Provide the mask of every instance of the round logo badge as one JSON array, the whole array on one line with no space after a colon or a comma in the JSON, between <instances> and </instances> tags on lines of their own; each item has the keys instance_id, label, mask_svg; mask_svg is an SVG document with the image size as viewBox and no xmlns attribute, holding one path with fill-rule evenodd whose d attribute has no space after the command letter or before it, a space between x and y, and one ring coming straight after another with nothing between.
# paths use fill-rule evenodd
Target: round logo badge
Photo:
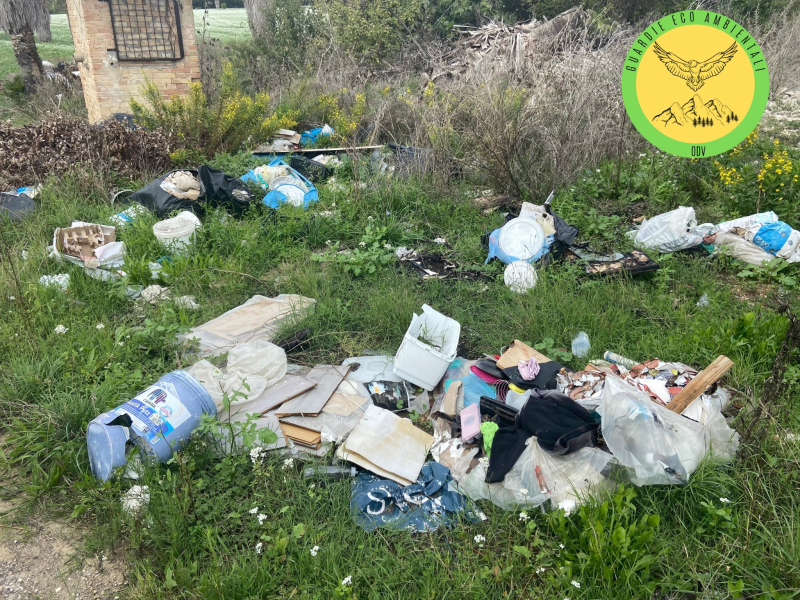
<instances>
[{"instance_id":1,"label":"round logo badge","mask_svg":"<svg viewBox=\"0 0 800 600\"><path fill-rule=\"evenodd\" d=\"M622 94L627 113L638 131L652 144L665 152L684 157L704 157L716 155L733 148L755 129L765 110L770 86L766 62L760 47L750 34L736 22L720 14L698 10L688 10L663 17L655 22L637 38L626 57L622 74Z\"/></svg>"}]
</instances>

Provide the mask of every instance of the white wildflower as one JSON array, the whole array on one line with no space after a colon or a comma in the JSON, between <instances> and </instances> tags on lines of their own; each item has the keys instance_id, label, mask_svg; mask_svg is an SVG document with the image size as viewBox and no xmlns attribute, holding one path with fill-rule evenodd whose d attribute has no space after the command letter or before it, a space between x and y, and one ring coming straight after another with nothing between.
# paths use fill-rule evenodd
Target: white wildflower
<instances>
[{"instance_id":1,"label":"white wildflower","mask_svg":"<svg viewBox=\"0 0 800 600\"><path fill-rule=\"evenodd\" d=\"M310 551L310 553L312 557L316 557L318 553L319 549L319 547L318 546L314 546Z\"/></svg>"},{"instance_id":2,"label":"white wildflower","mask_svg":"<svg viewBox=\"0 0 800 600\"><path fill-rule=\"evenodd\" d=\"M597 168L599 169L596 169L596 172L599 173L601 172L601 169Z\"/></svg>"},{"instance_id":3,"label":"white wildflower","mask_svg":"<svg viewBox=\"0 0 800 600\"><path fill-rule=\"evenodd\" d=\"M545 571L545 568L543 567L540 568L535 570L535 574L539 575Z\"/></svg>"},{"instance_id":4,"label":"white wildflower","mask_svg":"<svg viewBox=\"0 0 800 600\"><path fill-rule=\"evenodd\" d=\"M117 343L117 346L121 347L124 346L124 342L121 341Z\"/></svg>"},{"instance_id":5,"label":"white wildflower","mask_svg":"<svg viewBox=\"0 0 800 600\"><path fill-rule=\"evenodd\" d=\"M14 301L16 299L15 296L9 296L9 301Z\"/></svg>"},{"instance_id":6,"label":"white wildflower","mask_svg":"<svg viewBox=\"0 0 800 600\"><path fill-rule=\"evenodd\" d=\"M287 469L292 467L293 465L293 458L289 457L291 458L284 459L282 469Z\"/></svg>"},{"instance_id":7,"label":"white wildflower","mask_svg":"<svg viewBox=\"0 0 800 600\"><path fill-rule=\"evenodd\" d=\"M478 460L478 461L481 466L485 468L488 468L489 464L489 458L487 457L483 457Z\"/></svg>"},{"instance_id":8,"label":"white wildflower","mask_svg":"<svg viewBox=\"0 0 800 600\"><path fill-rule=\"evenodd\" d=\"M474 542L480 546L481 547L483 547L485 542L486 542L486 538L482 535L479 534L474 536Z\"/></svg>"},{"instance_id":9,"label":"white wildflower","mask_svg":"<svg viewBox=\"0 0 800 600\"><path fill-rule=\"evenodd\" d=\"M393 249L391 245L392 244L386 243L384 244L384 248L388 250L392 250Z\"/></svg>"},{"instance_id":10,"label":"white wildflower","mask_svg":"<svg viewBox=\"0 0 800 600\"><path fill-rule=\"evenodd\" d=\"M575 580L572 580L571 583L575 588L580 589L581 587L581 583Z\"/></svg>"},{"instance_id":11,"label":"white wildflower","mask_svg":"<svg viewBox=\"0 0 800 600\"><path fill-rule=\"evenodd\" d=\"M519 521L522 522L528 521L530 517L529 516L526 512L522 511L524 512L520 512L519 517Z\"/></svg>"},{"instance_id":12,"label":"white wildflower","mask_svg":"<svg viewBox=\"0 0 800 600\"><path fill-rule=\"evenodd\" d=\"M725 503L729 503L731 501L726 497L721 497L719 501L725 504Z\"/></svg>"},{"instance_id":13,"label":"white wildflower","mask_svg":"<svg viewBox=\"0 0 800 600\"><path fill-rule=\"evenodd\" d=\"M362 241L362 242L359 243L359 246L364 247L366 246L366 243Z\"/></svg>"},{"instance_id":14,"label":"white wildflower","mask_svg":"<svg viewBox=\"0 0 800 600\"><path fill-rule=\"evenodd\" d=\"M70 330L62 324L60 324L56 326L55 330L54 330L56 334L64 334L66 333Z\"/></svg>"},{"instance_id":15,"label":"white wildflower","mask_svg":"<svg viewBox=\"0 0 800 600\"><path fill-rule=\"evenodd\" d=\"M105 328L105 325L103 323L99 323L96 326L96 328L97 330L101 330Z\"/></svg>"},{"instance_id":16,"label":"white wildflower","mask_svg":"<svg viewBox=\"0 0 800 600\"><path fill-rule=\"evenodd\" d=\"M309 490L311 490L315 489L316 485L312 483L309 487Z\"/></svg>"},{"instance_id":17,"label":"white wildflower","mask_svg":"<svg viewBox=\"0 0 800 600\"><path fill-rule=\"evenodd\" d=\"M370 222L371 220L372 222L373 218L372 216L368 216L367 218Z\"/></svg>"},{"instance_id":18,"label":"white wildflower","mask_svg":"<svg viewBox=\"0 0 800 600\"><path fill-rule=\"evenodd\" d=\"M256 445L252 447L249 454L251 460L254 465L259 462L263 455L262 447Z\"/></svg>"},{"instance_id":19,"label":"white wildflower","mask_svg":"<svg viewBox=\"0 0 800 600\"><path fill-rule=\"evenodd\" d=\"M262 550L263 544L262 542L258 542L255 547L255 551L259 554L261 554Z\"/></svg>"},{"instance_id":20,"label":"white wildflower","mask_svg":"<svg viewBox=\"0 0 800 600\"><path fill-rule=\"evenodd\" d=\"M262 513L257 515L257 518L259 522L259 526L260 525L264 523L262 522L268 518L265 514Z\"/></svg>"},{"instance_id":21,"label":"white wildflower","mask_svg":"<svg viewBox=\"0 0 800 600\"><path fill-rule=\"evenodd\" d=\"M257 507L255 507L249 510L250 515L251 514L255 514L254 515L258 513L259 508Z\"/></svg>"},{"instance_id":22,"label":"white wildflower","mask_svg":"<svg viewBox=\"0 0 800 600\"><path fill-rule=\"evenodd\" d=\"M446 243L446 241L445 239L441 237L438 237L434 239L433 242L437 244L442 245Z\"/></svg>"},{"instance_id":23,"label":"white wildflower","mask_svg":"<svg viewBox=\"0 0 800 600\"><path fill-rule=\"evenodd\" d=\"M331 246L332 245L332 241L330 240L328 240L324 243L328 246Z\"/></svg>"},{"instance_id":24,"label":"white wildflower","mask_svg":"<svg viewBox=\"0 0 800 600\"><path fill-rule=\"evenodd\" d=\"M564 549L565 549L565 545L563 544L559 544L559 548Z\"/></svg>"},{"instance_id":25,"label":"white wildflower","mask_svg":"<svg viewBox=\"0 0 800 600\"><path fill-rule=\"evenodd\" d=\"M341 585L344 586L348 586L352 585L352 576L350 575L346 577L346 578L342 580Z\"/></svg>"}]
</instances>

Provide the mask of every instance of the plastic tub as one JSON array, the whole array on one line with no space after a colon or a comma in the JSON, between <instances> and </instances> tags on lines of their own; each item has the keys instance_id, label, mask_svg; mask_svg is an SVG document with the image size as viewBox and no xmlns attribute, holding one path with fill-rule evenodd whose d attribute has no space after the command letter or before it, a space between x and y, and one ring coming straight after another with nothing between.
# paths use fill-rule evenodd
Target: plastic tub
<instances>
[{"instance_id":1,"label":"plastic tub","mask_svg":"<svg viewBox=\"0 0 800 600\"><path fill-rule=\"evenodd\" d=\"M505 268L504 275L504 282L512 291L522 294L535 286L538 280L538 276L534 267L530 263L520 260L511 263Z\"/></svg>"},{"instance_id":2,"label":"plastic tub","mask_svg":"<svg viewBox=\"0 0 800 600\"><path fill-rule=\"evenodd\" d=\"M539 253L544 245L546 237L542 228L535 220L523 217L517 217L504 225L499 234L499 246L501 251L511 257L526 261L531 259Z\"/></svg>"},{"instance_id":3,"label":"plastic tub","mask_svg":"<svg viewBox=\"0 0 800 600\"><path fill-rule=\"evenodd\" d=\"M194 233L201 225L200 220L192 213L187 211L183 211L173 218L161 221L153 225L153 232L155 236L161 243L165 247L173 252L180 252L190 245Z\"/></svg>"},{"instance_id":4,"label":"plastic tub","mask_svg":"<svg viewBox=\"0 0 800 600\"><path fill-rule=\"evenodd\" d=\"M422 306L422 315L415 315L396 354L393 372L398 376L428 391L433 390L442 378L451 362L455 359L460 335L460 323L439 313L427 305Z\"/></svg>"},{"instance_id":5,"label":"plastic tub","mask_svg":"<svg viewBox=\"0 0 800 600\"><path fill-rule=\"evenodd\" d=\"M131 445L138 446L144 454L160 462L166 462L200 424L202 414L216 416L217 412L214 402L203 386L186 371L174 371L165 375L153 385L120 406L97 417L89 423L87 430L87 447L92 474L102 481L108 480L116 468L124 466L127 462L126 451Z\"/></svg>"}]
</instances>

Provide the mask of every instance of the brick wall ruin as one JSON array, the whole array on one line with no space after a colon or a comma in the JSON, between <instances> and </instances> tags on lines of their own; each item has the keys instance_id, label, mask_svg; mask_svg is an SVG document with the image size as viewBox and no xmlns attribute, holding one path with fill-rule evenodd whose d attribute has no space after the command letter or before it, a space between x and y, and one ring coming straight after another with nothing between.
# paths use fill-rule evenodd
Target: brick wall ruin
<instances>
[{"instance_id":1,"label":"brick wall ruin","mask_svg":"<svg viewBox=\"0 0 800 600\"><path fill-rule=\"evenodd\" d=\"M151 81L160 89L164 99L188 93L191 84L200 81L200 66L191 0L67 0L68 15L75 46L75 55L79 68L89 120L95 122L107 119L115 113L130 113L130 98L140 99L145 78Z\"/></svg>"}]
</instances>

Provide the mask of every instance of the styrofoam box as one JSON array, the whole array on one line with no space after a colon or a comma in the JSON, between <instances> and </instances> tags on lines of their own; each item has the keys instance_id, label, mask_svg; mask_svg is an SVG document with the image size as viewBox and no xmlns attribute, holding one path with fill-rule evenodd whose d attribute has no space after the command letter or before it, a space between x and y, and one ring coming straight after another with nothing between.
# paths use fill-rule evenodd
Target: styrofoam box
<instances>
[{"instance_id":1,"label":"styrofoam box","mask_svg":"<svg viewBox=\"0 0 800 600\"><path fill-rule=\"evenodd\" d=\"M460 333L460 323L436 311L426 304L422 306L422 315L415 315L396 354L393 371L398 376L428 391L433 390L444 375L448 367L456 356Z\"/></svg>"}]
</instances>

